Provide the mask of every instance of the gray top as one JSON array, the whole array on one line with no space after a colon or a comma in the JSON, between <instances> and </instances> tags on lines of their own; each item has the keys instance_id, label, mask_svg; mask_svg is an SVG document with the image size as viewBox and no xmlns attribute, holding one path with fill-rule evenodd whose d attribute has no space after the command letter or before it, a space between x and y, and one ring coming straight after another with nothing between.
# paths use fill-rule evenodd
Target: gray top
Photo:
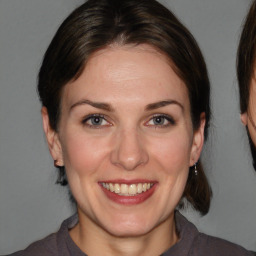
<instances>
[{"instance_id":1,"label":"gray top","mask_svg":"<svg viewBox=\"0 0 256 256\"><path fill-rule=\"evenodd\" d=\"M237 245L221 239L203 234L198 231L196 227L177 211L175 214L176 227L180 238L179 242L174 245L160 256L233 256L252 256L254 254ZM73 241L70 236L68 230L75 226L78 221L77 215L76 214L63 222L58 232L50 235L45 238L34 243L24 250L14 253L8 256L81 256L86 256Z\"/></svg>"}]
</instances>

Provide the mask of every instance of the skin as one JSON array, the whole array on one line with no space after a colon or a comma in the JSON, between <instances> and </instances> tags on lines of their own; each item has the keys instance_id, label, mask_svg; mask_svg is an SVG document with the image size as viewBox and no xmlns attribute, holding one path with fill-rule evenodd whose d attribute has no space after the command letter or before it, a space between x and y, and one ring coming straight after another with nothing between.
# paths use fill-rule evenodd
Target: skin
<instances>
[{"instance_id":1,"label":"skin","mask_svg":"<svg viewBox=\"0 0 256 256\"><path fill-rule=\"evenodd\" d=\"M254 74L251 81L249 93L249 99L248 110L242 114L241 115L241 120L244 125L248 127L248 130L250 134L250 136L255 146L256 144L256 124L255 126L256 118L256 100L255 102L256 94L256 79L255 74Z\"/></svg>"},{"instance_id":2,"label":"skin","mask_svg":"<svg viewBox=\"0 0 256 256\"><path fill-rule=\"evenodd\" d=\"M175 208L180 200L187 180L189 169L198 159L202 149L204 138L204 115L202 114L200 127L197 131L193 130L190 113L190 105L187 89L184 83L175 73L166 57L148 45L130 46L121 46L113 45L92 55L80 77L66 85L62 93L61 115L58 132L51 129L46 108L42 109L43 124L52 158L58 160L59 165L65 165L70 188L77 202L79 222L70 232L72 238L82 251L90 255L109 255L159 255L179 240L175 230L174 213ZM118 203L108 198L99 184L100 181L115 180L121 180L129 181L137 180L147 180L155 182L152 195L143 202L129 205ZM101 125L93 125L95 120L87 116L92 114L101 115ZM160 126L156 121L156 116L160 116L160 122ZM106 105L95 105L95 101ZM155 104L164 101L168 104Z\"/></svg>"}]
</instances>

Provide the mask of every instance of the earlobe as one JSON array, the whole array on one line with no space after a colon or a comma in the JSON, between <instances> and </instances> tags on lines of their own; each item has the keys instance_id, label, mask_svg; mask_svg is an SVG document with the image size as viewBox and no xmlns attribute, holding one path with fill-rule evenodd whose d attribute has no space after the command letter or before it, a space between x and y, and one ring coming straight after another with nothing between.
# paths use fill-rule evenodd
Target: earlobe
<instances>
[{"instance_id":1,"label":"earlobe","mask_svg":"<svg viewBox=\"0 0 256 256\"><path fill-rule=\"evenodd\" d=\"M41 111L43 126L44 131L47 141L49 150L52 157L54 161L58 161L58 162L60 166L63 165L63 161L61 144L59 140L59 136L57 132L53 129L52 128L50 124L48 112L46 107L42 107Z\"/></svg>"},{"instance_id":2,"label":"earlobe","mask_svg":"<svg viewBox=\"0 0 256 256\"><path fill-rule=\"evenodd\" d=\"M190 166L192 166L197 162L199 158L203 147L204 142L204 138L205 120L205 113L201 113L200 118L200 125L198 129L194 132L193 138L193 142L191 152L190 162Z\"/></svg>"},{"instance_id":3,"label":"earlobe","mask_svg":"<svg viewBox=\"0 0 256 256\"><path fill-rule=\"evenodd\" d=\"M240 114L240 119L243 124L243 125L247 126L248 122L248 117L247 112L243 112L245 113Z\"/></svg>"}]
</instances>

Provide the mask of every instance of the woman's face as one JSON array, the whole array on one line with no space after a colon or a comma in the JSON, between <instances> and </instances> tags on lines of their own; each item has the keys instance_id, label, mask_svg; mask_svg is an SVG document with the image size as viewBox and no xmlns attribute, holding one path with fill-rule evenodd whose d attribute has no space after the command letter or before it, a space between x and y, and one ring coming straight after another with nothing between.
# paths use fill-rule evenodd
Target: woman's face
<instances>
[{"instance_id":1,"label":"woman's face","mask_svg":"<svg viewBox=\"0 0 256 256\"><path fill-rule=\"evenodd\" d=\"M201 125L198 131L193 131L190 113L190 104L187 89L182 80L177 76L164 56L148 45L138 46L113 46L97 52L89 60L81 76L76 80L66 85L62 94L61 115L58 134L49 128L46 109L42 110L44 125L52 157L65 166L70 187L77 204L80 222L84 221L105 230L109 233L116 236L135 236L145 234L169 220L173 220L174 210L182 196L187 179L189 168L198 160L203 142L204 121L202 117Z\"/></svg>"}]
</instances>

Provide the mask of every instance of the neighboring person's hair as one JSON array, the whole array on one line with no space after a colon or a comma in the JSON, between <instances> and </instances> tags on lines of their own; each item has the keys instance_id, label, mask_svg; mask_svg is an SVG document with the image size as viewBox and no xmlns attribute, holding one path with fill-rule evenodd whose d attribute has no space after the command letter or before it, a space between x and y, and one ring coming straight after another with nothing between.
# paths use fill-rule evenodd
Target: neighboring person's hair
<instances>
[{"instance_id":1,"label":"neighboring person's hair","mask_svg":"<svg viewBox=\"0 0 256 256\"><path fill-rule=\"evenodd\" d=\"M254 75L256 55L256 0L253 0L250 8L245 20L242 31L238 48L237 57L237 76L239 88L240 104L240 113L242 114L248 112L251 82ZM246 128L253 160L253 166L256 172L256 146L253 142L250 135L248 128Z\"/></svg>"},{"instance_id":2,"label":"neighboring person's hair","mask_svg":"<svg viewBox=\"0 0 256 256\"><path fill-rule=\"evenodd\" d=\"M239 43L237 55L237 75L239 87L240 99L240 109L241 113L247 112L248 107L249 97L249 93L251 81L254 71L255 66L256 48L256 1L253 0L251 7L249 11L245 20Z\"/></svg>"},{"instance_id":3,"label":"neighboring person's hair","mask_svg":"<svg viewBox=\"0 0 256 256\"><path fill-rule=\"evenodd\" d=\"M194 130L199 129L201 113L205 112L205 138L207 137L210 115L210 92L209 81L205 62L196 41L190 33L170 11L154 0L132 0L128 1L112 0L90 0L75 10L63 23L58 30L47 50L39 73L38 86L38 91L42 105L47 108L51 127L58 132L58 122L61 114L60 112L61 98L63 87L69 82L78 78L84 69L89 58L97 51L110 45L116 44L121 46L126 45L130 45L149 44L166 56L167 56L171 66L179 77L183 80L187 87L190 101L192 122ZM197 176L190 171L183 197L197 210L202 214L206 214L209 210L211 195L211 190L201 164L200 161L197 166L198 174ZM67 180L63 179L65 172L63 168L60 169L60 183L64 184Z\"/></svg>"}]
</instances>

